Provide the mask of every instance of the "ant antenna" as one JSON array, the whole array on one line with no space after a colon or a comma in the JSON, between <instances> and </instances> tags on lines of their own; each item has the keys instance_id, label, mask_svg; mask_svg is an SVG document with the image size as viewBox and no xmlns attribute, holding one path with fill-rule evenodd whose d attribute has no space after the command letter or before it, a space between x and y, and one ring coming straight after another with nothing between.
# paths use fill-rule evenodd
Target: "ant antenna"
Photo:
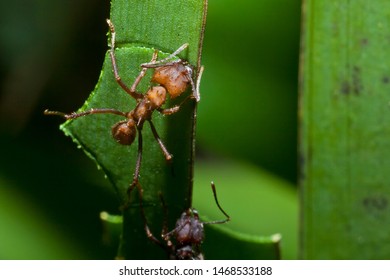
<instances>
[{"instance_id":1,"label":"ant antenna","mask_svg":"<svg viewBox=\"0 0 390 280\"><path fill-rule=\"evenodd\" d=\"M230 217L223 209L220 205L217 197L216 188L214 182L211 182L211 186L213 193L215 201L217 205L221 212L225 215L226 219L222 220L212 221L207 222L203 222L203 224L220 224L225 223L229 221L230 221Z\"/></svg>"},{"instance_id":2,"label":"ant antenna","mask_svg":"<svg viewBox=\"0 0 390 280\"><path fill-rule=\"evenodd\" d=\"M49 111L47 108L44 112L44 115L55 115L60 116L66 119L66 120L73 119L74 119L88 115L95 114L113 114L122 116L126 117L126 113L113 109L108 108L96 109L92 108L91 110L85 111L79 113L75 112L68 114L63 113L58 111Z\"/></svg>"},{"instance_id":3,"label":"ant antenna","mask_svg":"<svg viewBox=\"0 0 390 280\"><path fill-rule=\"evenodd\" d=\"M60 116L66 118L66 114L58 111L49 111L47 108L44 112L44 115L55 115Z\"/></svg>"},{"instance_id":4,"label":"ant antenna","mask_svg":"<svg viewBox=\"0 0 390 280\"><path fill-rule=\"evenodd\" d=\"M198 103L200 100L200 92L199 90L201 78L204 70L204 66L201 66L198 73L197 74L197 78L196 85L194 85L194 83L192 79L190 79L191 85L194 91L193 95Z\"/></svg>"},{"instance_id":5,"label":"ant antenna","mask_svg":"<svg viewBox=\"0 0 390 280\"><path fill-rule=\"evenodd\" d=\"M164 66L168 65L165 63L170 60L181 52L189 46L189 45L190 44L186 43L181 46L174 52L165 58L161 60L153 62L145 63L141 64L141 67L148 68L155 68L160 66ZM179 60L180 62L180 59Z\"/></svg>"}]
</instances>

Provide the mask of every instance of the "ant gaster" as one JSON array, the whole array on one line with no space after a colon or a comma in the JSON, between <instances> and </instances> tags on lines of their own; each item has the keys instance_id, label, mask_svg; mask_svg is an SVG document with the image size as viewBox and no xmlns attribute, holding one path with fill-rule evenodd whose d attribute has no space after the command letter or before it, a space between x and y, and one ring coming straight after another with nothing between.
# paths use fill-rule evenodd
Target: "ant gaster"
<instances>
[{"instance_id":1,"label":"ant gaster","mask_svg":"<svg viewBox=\"0 0 390 280\"><path fill-rule=\"evenodd\" d=\"M172 99L177 97L184 93L190 83L192 90L192 97L199 101L199 86L201 77L203 70L203 66L201 66L197 75L195 84L192 78L192 67L185 61L180 59L175 61L171 60L188 46L187 42L169 56L157 62L158 50L155 51L150 62L141 65L142 69L140 73L130 88L123 82L119 74L115 54L115 29L113 23L107 19L107 21L111 34L111 42L110 55L113 71L116 81L123 90L136 100L136 106L131 112L124 112L108 108L91 109L83 112L66 114L61 112L45 110L44 114L49 115L58 115L63 117L68 120L94 114L113 114L122 116L127 119L119 122L112 127L112 136L120 145L130 145L134 142L138 129L138 153L136 165L132 183L128 190L128 194L137 185L140 171L142 156L142 129L145 121L149 122L152 132L162 151L167 161L171 160L172 156L161 140L153 123L151 118L154 111L156 110L164 115L170 115L179 111L180 107L187 99L187 98L180 104L173 107L165 109L160 107L165 103L167 92ZM153 86L144 94L137 92L136 88L150 67L155 69L151 81L160 85Z\"/></svg>"},{"instance_id":2,"label":"ant gaster","mask_svg":"<svg viewBox=\"0 0 390 280\"><path fill-rule=\"evenodd\" d=\"M211 185L215 201L219 209L227 219L205 222L200 221L199 215L196 209L190 208L183 212L177 221L175 227L172 231L168 232L167 231L166 219L165 219L161 236L165 243L162 242L153 235L148 225L144 211L142 206L142 202L140 203L141 209L141 214L144 220L144 225L147 236L151 241L164 249L168 254L170 259L189 260L201 260L205 259L201 250L201 245L205 237L204 234L204 225L211 224L221 224L230 221L230 216L223 210L218 201L215 186L211 181ZM167 216L167 207L161 195L160 198L165 212L165 216ZM142 201L142 189L140 190L140 201ZM175 239L175 245L171 240L172 235Z\"/></svg>"}]
</instances>

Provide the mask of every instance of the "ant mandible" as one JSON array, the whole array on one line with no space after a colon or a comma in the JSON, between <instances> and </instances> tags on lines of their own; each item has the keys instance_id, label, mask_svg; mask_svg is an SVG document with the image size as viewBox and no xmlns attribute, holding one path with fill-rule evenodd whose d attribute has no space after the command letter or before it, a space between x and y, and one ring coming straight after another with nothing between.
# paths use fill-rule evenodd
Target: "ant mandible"
<instances>
[{"instance_id":1,"label":"ant mandible","mask_svg":"<svg viewBox=\"0 0 390 280\"><path fill-rule=\"evenodd\" d=\"M162 242L153 235L148 225L142 204L142 190L139 191L140 199L141 214L144 221L144 226L148 239L162 248L168 253L170 259L187 260L201 260L205 259L201 250L201 245L204 240L204 225L211 224L221 224L230 221L230 216L223 210L218 201L216 191L215 184L211 181L211 186L216 204L227 219L205 222L200 221L199 215L197 210L193 208L190 208L183 212L177 221L175 227L172 231L168 232L167 231L166 219L165 219L161 236L166 243ZM166 217L167 217L167 207L161 194L160 197ZM175 244L170 240L173 235L175 239Z\"/></svg>"},{"instance_id":2,"label":"ant mandible","mask_svg":"<svg viewBox=\"0 0 390 280\"><path fill-rule=\"evenodd\" d=\"M141 65L142 69L130 88L122 80L119 74L115 54L115 27L108 18L107 21L111 35L111 41L110 56L114 75L116 81L123 90L136 100L136 106L131 112L124 112L109 108L92 109L82 112L75 112L68 114L56 111L45 110L44 114L49 115L58 115L63 117L67 120L94 114L110 114L119 115L125 117L126 119L115 124L112 128L112 136L120 145L130 145L134 142L138 129L138 153L135 170L132 183L128 189L128 195L137 184L141 167L142 153L142 130L145 120L149 123L154 137L158 143L167 161L171 160L172 156L161 140L153 123L151 118L154 111L156 110L164 115L170 115L179 111L180 107L188 98L185 99L182 103L171 108L163 109L161 105L165 104L167 92L172 100L185 92L189 84L191 84L192 90L192 97L199 101L199 86L203 70L203 66L201 66L197 75L195 84L192 78L193 69L186 61L181 59L174 61L170 61L178 54L188 47L188 43L184 44L178 49L167 57L157 62L158 50L154 51L151 61ZM151 81L160 85L150 87L146 94L141 94L135 90L149 68L154 68L155 70Z\"/></svg>"}]
</instances>

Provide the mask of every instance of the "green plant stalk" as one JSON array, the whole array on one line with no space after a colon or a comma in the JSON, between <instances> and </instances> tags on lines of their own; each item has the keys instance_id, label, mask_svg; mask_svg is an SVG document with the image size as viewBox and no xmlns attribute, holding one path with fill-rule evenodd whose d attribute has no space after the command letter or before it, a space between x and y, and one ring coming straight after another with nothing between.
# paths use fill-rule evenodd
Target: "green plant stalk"
<instances>
[{"instance_id":1,"label":"green plant stalk","mask_svg":"<svg viewBox=\"0 0 390 280\"><path fill-rule=\"evenodd\" d=\"M388 259L390 252L388 233L390 229L390 189L388 185L390 180L390 104L390 39L390 2L385 0L372 1L358 0L351 1L339 0L326 1L314 0L305 0L303 7L303 18L300 84L300 146L301 176L300 180L302 204L301 241L301 258L309 259Z\"/></svg>"},{"instance_id":2,"label":"green plant stalk","mask_svg":"<svg viewBox=\"0 0 390 280\"><path fill-rule=\"evenodd\" d=\"M155 49L159 50L159 59L171 53L184 43L189 43L188 49L180 54L180 58L185 58L198 72L199 68L207 4L207 0L178 0L174 1L140 0L113 0L111 6L111 19L116 29L116 54L119 72L124 82L130 86L141 69L140 64L149 62ZM167 163L147 123L142 130L143 140L143 156L140 175L140 183L143 189L143 202L147 220L155 236L160 238L164 217L158 194L162 193L168 207L168 228L172 229L181 212L191 206L192 196L194 141L194 135L196 112L196 104L194 100L188 100L178 113L164 117L155 112L153 116L153 122L161 138L174 158L172 163ZM126 191L132 181L137 155L137 139L130 147L119 145L111 136L111 127L123 118L111 115L92 115L66 122L61 128L93 159L104 172L115 188L122 206L126 200ZM165 252L148 240L146 236L141 216L137 191L133 190L130 207L124 211L122 240L117 257L129 259L153 259L166 258ZM107 51L99 81L95 89L80 111L96 108L113 108L127 112L135 108L135 101L119 87L115 80L110 59ZM144 93L150 85L151 73L148 73L137 88L138 91ZM190 93L189 89L181 99L166 103L166 107L177 104Z\"/></svg>"}]
</instances>

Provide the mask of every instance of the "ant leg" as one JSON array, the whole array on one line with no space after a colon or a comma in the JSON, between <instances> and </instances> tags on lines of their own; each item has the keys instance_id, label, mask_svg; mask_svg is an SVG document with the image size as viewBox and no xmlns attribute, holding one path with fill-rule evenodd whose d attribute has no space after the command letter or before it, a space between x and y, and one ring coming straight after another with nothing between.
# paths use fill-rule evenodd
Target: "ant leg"
<instances>
[{"instance_id":1,"label":"ant leg","mask_svg":"<svg viewBox=\"0 0 390 280\"><path fill-rule=\"evenodd\" d=\"M162 208L163 206L164 216L163 225L162 234L161 234L163 238L168 231L167 219L168 217L168 208L163 197L162 193L160 191L159 196L161 202Z\"/></svg>"},{"instance_id":2,"label":"ant leg","mask_svg":"<svg viewBox=\"0 0 390 280\"><path fill-rule=\"evenodd\" d=\"M143 67L140 73L136 79L135 80L130 90L134 92L136 91L136 88L142 79L145 75L148 68L144 67ZM152 63L156 61L158 55L158 51L156 49L154 52L151 60L150 63Z\"/></svg>"},{"instance_id":3,"label":"ant leg","mask_svg":"<svg viewBox=\"0 0 390 280\"><path fill-rule=\"evenodd\" d=\"M138 190L139 197L139 201L141 217L142 217L144 225L144 229L146 233L147 238L151 240L154 243L158 245L164 249L165 250L166 248L163 243L162 243L154 236L149 227L143 206L143 190L139 183L137 182L136 186Z\"/></svg>"},{"instance_id":4,"label":"ant leg","mask_svg":"<svg viewBox=\"0 0 390 280\"><path fill-rule=\"evenodd\" d=\"M163 209L164 213L163 227L162 231L161 236L166 242L167 243L167 247L171 249L173 246L173 244L171 240L170 239L171 234L168 234L168 208L163 197L161 193L159 193L159 195Z\"/></svg>"},{"instance_id":5,"label":"ant leg","mask_svg":"<svg viewBox=\"0 0 390 280\"><path fill-rule=\"evenodd\" d=\"M66 119L66 120L73 119L74 119L88 115L95 114L113 114L122 116L126 117L127 115L126 113L113 109L90 109L90 110L78 113L74 112L69 114L61 113L63 112L54 111L50 111L46 109L44 112L45 115L57 115L62 117Z\"/></svg>"},{"instance_id":6,"label":"ant leg","mask_svg":"<svg viewBox=\"0 0 390 280\"><path fill-rule=\"evenodd\" d=\"M171 64L166 62L169 61L172 59L189 46L189 45L190 44L186 43L181 46L175 51L171 54L165 58L161 60L147 63L141 64L142 67L149 68L156 68L162 66L167 66ZM178 61L180 61L179 59Z\"/></svg>"},{"instance_id":7,"label":"ant leg","mask_svg":"<svg viewBox=\"0 0 390 280\"><path fill-rule=\"evenodd\" d=\"M178 106L175 106L171 108L164 109L160 108L157 108L157 109L161 114L166 115L171 115L179 111L180 107L180 105L176 105Z\"/></svg>"},{"instance_id":8,"label":"ant leg","mask_svg":"<svg viewBox=\"0 0 390 280\"><path fill-rule=\"evenodd\" d=\"M158 134L156 129L151 120L148 120L149 123L153 134L156 140L160 146L161 149L167 161L170 161L172 158L172 156L164 145Z\"/></svg>"},{"instance_id":9,"label":"ant leg","mask_svg":"<svg viewBox=\"0 0 390 280\"><path fill-rule=\"evenodd\" d=\"M180 104L170 108L165 109L159 108L155 109L159 112L164 115L171 115L179 111L180 107L188 100L192 98L192 96L187 96Z\"/></svg>"},{"instance_id":10,"label":"ant leg","mask_svg":"<svg viewBox=\"0 0 390 280\"><path fill-rule=\"evenodd\" d=\"M141 165L142 157L142 148L143 144L142 133L141 129L139 129L138 140L138 153L135 170L133 177L133 180L127 191L128 195L128 199L130 200L130 194L133 189L139 184L138 182Z\"/></svg>"},{"instance_id":11,"label":"ant leg","mask_svg":"<svg viewBox=\"0 0 390 280\"><path fill-rule=\"evenodd\" d=\"M108 19L107 18L107 23L109 27L111 35L111 41L110 56L113 70L116 81L122 88L125 91L136 100L140 99L144 96L142 94L138 93L134 90L129 88L128 87L122 80L119 74L119 73L116 61L115 52L115 34L116 36L115 28L112 22Z\"/></svg>"},{"instance_id":12,"label":"ant leg","mask_svg":"<svg viewBox=\"0 0 390 280\"><path fill-rule=\"evenodd\" d=\"M166 232L162 234L162 238L165 240L169 240L172 235L176 233L182 229L183 229L186 224L187 223L182 223L181 225L177 226L172 230L168 232ZM167 231L167 228L166 229Z\"/></svg>"},{"instance_id":13,"label":"ant leg","mask_svg":"<svg viewBox=\"0 0 390 280\"><path fill-rule=\"evenodd\" d=\"M221 212L225 215L226 219L224 220L220 220L207 222L203 222L203 224L220 224L225 223L229 221L230 221L230 216L223 210L218 201L217 197L216 188L214 182L211 182L211 186L213 193L215 201L217 205Z\"/></svg>"}]
</instances>

